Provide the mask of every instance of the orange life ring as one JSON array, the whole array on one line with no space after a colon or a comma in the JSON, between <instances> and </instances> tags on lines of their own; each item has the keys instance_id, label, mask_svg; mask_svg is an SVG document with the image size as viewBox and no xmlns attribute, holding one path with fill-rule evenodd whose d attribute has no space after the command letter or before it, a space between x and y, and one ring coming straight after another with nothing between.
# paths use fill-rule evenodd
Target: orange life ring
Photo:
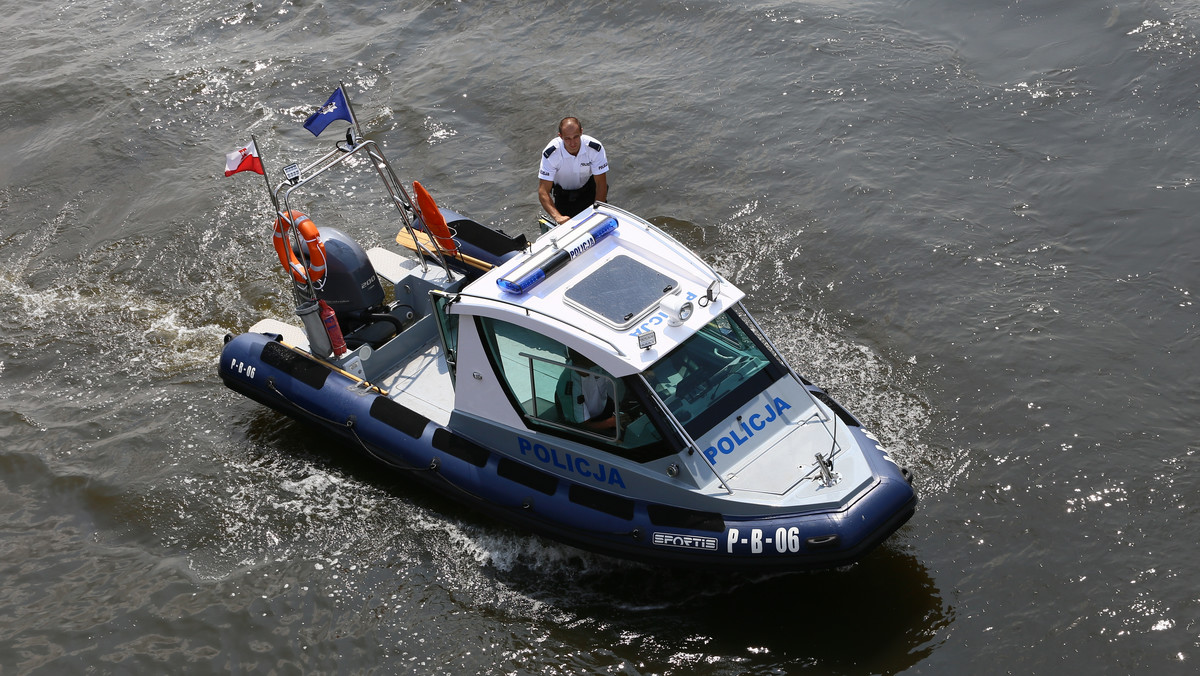
<instances>
[{"instance_id":1,"label":"orange life ring","mask_svg":"<svg viewBox=\"0 0 1200 676\"><path fill-rule=\"evenodd\" d=\"M326 254L323 244L319 239L318 229L310 218L298 211L281 212L274 225L273 243L282 266L289 271L297 284L315 283L324 277L326 270ZM291 226L296 227L308 250L309 264L307 268L296 256L289 242L288 231Z\"/></svg>"},{"instance_id":2,"label":"orange life ring","mask_svg":"<svg viewBox=\"0 0 1200 676\"><path fill-rule=\"evenodd\" d=\"M417 207L426 228L442 251L453 256L457 250L456 244L444 219L428 191L419 182L414 181L413 186L416 197Z\"/></svg>"}]
</instances>

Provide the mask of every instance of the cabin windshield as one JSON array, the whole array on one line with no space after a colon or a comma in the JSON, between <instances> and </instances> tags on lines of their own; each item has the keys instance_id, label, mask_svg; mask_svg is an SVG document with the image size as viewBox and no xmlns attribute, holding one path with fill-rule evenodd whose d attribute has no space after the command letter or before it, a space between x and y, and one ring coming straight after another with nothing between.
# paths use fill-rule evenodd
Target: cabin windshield
<instances>
[{"instance_id":1,"label":"cabin windshield","mask_svg":"<svg viewBox=\"0 0 1200 676\"><path fill-rule=\"evenodd\" d=\"M747 324L735 310L730 310L715 319L685 341L643 373L646 380L692 437L699 438L710 429L782 376L785 370L748 328Z\"/></svg>"}]
</instances>

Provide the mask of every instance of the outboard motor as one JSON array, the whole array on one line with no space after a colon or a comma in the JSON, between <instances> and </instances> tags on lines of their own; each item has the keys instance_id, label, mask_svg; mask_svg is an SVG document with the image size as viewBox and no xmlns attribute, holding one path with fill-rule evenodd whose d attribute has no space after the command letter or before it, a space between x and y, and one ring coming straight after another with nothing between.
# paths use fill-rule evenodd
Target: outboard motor
<instances>
[{"instance_id":1,"label":"outboard motor","mask_svg":"<svg viewBox=\"0 0 1200 676\"><path fill-rule=\"evenodd\" d=\"M320 231L320 239L326 254L326 273L317 286L317 297L333 309L347 345L351 350L365 344L377 348L404 329L403 321L389 312L389 308L385 305L385 292L367 255L360 245L345 233L335 228L323 227ZM307 288L299 283L296 288L302 295L307 296Z\"/></svg>"},{"instance_id":2,"label":"outboard motor","mask_svg":"<svg viewBox=\"0 0 1200 676\"><path fill-rule=\"evenodd\" d=\"M385 297L383 288L367 255L360 245L342 231L329 227L321 227L320 238L325 250L327 267L324 277L317 285L317 297L327 303L335 312L343 333L349 334L368 321L366 316L382 310ZM302 285L296 286L304 294L308 290Z\"/></svg>"}]
</instances>

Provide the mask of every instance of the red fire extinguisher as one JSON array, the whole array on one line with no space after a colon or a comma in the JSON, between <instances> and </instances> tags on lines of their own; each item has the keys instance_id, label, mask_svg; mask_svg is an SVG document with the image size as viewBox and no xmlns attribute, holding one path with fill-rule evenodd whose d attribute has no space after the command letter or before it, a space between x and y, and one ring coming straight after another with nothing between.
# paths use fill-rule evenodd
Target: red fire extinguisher
<instances>
[{"instance_id":1,"label":"red fire extinguisher","mask_svg":"<svg viewBox=\"0 0 1200 676\"><path fill-rule=\"evenodd\" d=\"M332 346L333 352L335 357L339 357L347 351L347 347L341 330L334 311L324 300L318 300L319 308L319 314L324 324Z\"/></svg>"}]
</instances>

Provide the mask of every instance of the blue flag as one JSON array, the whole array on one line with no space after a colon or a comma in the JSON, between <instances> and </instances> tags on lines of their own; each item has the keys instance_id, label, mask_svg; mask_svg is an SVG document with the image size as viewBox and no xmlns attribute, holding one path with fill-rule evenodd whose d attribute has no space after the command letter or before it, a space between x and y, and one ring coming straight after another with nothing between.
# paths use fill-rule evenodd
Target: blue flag
<instances>
[{"instance_id":1,"label":"blue flag","mask_svg":"<svg viewBox=\"0 0 1200 676\"><path fill-rule=\"evenodd\" d=\"M324 105L306 119L303 126L317 136L332 122L340 119L353 122L348 103L340 86L335 91Z\"/></svg>"}]
</instances>

